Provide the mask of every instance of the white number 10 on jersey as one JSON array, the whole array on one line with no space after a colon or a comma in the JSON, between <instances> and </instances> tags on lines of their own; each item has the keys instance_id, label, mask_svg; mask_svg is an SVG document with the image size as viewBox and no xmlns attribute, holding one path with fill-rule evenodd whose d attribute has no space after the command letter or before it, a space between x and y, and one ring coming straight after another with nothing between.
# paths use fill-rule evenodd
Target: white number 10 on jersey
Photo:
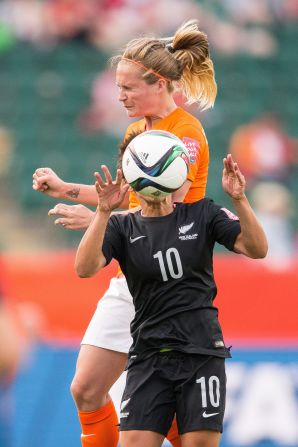
<instances>
[{"instance_id":1,"label":"white number 10 on jersey","mask_svg":"<svg viewBox=\"0 0 298 447\"><path fill-rule=\"evenodd\" d=\"M178 250L175 248L170 248L165 252L165 258L163 252L159 251L152 256L158 260L162 276L163 281L168 281L168 275L166 269L166 265L171 278L176 279L181 278L183 274L182 264ZM175 271L172 260L175 259L176 269Z\"/></svg>"}]
</instances>

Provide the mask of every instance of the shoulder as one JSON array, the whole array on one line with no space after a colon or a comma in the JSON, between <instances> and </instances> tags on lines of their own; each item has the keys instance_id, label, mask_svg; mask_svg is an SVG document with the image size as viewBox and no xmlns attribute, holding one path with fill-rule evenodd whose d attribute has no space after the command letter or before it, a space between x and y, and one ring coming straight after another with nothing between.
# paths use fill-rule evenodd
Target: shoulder
<instances>
[{"instance_id":1,"label":"shoulder","mask_svg":"<svg viewBox=\"0 0 298 447\"><path fill-rule=\"evenodd\" d=\"M187 127L195 129L202 131L203 131L203 127L202 124L199 119L190 113L181 108L178 108L175 117L176 121L175 126L176 129L179 129Z\"/></svg>"},{"instance_id":2,"label":"shoulder","mask_svg":"<svg viewBox=\"0 0 298 447\"><path fill-rule=\"evenodd\" d=\"M203 210L207 210L211 207L212 208L214 204L213 200L209 198L206 197L199 200L189 203L182 202L176 203L176 206L178 210L178 212L182 212L193 213L199 212Z\"/></svg>"},{"instance_id":3,"label":"shoulder","mask_svg":"<svg viewBox=\"0 0 298 447\"><path fill-rule=\"evenodd\" d=\"M137 220L138 220L140 214L137 210L137 212L131 212L127 211L127 212L116 213L111 216L109 220L109 224L113 226L117 226L120 229L125 229L129 227L127 226L133 225L133 223Z\"/></svg>"},{"instance_id":4,"label":"shoulder","mask_svg":"<svg viewBox=\"0 0 298 447\"><path fill-rule=\"evenodd\" d=\"M202 149L208 146L208 144L205 132L201 123L198 119L189 113L179 107L176 117L176 120L171 131L182 140L187 147L192 148Z\"/></svg>"}]
</instances>

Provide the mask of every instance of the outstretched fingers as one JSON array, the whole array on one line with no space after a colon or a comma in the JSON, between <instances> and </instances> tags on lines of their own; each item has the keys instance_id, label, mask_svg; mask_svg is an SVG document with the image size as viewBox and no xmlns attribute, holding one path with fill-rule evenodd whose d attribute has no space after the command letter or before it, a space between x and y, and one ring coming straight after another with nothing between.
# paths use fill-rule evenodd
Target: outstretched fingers
<instances>
[{"instance_id":1,"label":"outstretched fingers","mask_svg":"<svg viewBox=\"0 0 298 447\"><path fill-rule=\"evenodd\" d=\"M234 164L235 173L239 182L240 185L243 186L245 185L245 178L244 176L241 172L237 163Z\"/></svg>"},{"instance_id":2,"label":"outstretched fingers","mask_svg":"<svg viewBox=\"0 0 298 447\"><path fill-rule=\"evenodd\" d=\"M232 154L228 154L226 158L224 158L224 168L226 171L227 175L232 176L232 175L236 175L235 168L235 164L231 155Z\"/></svg>"},{"instance_id":3,"label":"outstretched fingers","mask_svg":"<svg viewBox=\"0 0 298 447\"><path fill-rule=\"evenodd\" d=\"M101 165L101 168L105 176L106 182L108 184L112 184L113 182L112 176L107 166L105 165Z\"/></svg>"},{"instance_id":4,"label":"outstretched fingers","mask_svg":"<svg viewBox=\"0 0 298 447\"><path fill-rule=\"evenodd\" d=\"M117 169L116 176L116 178L115 183L117 184L121 184L123 177L123 175L121 169Z\"/></svg>"},{"instance_id":5,"label":"outstretched fingers","mask_svg":"<svg viewBox=\"0 0 298 447\"><path fill-rule=\"evenodd\" d=\"M99 172L95 172L94 175L96 179L95 185L97 192L103 191L101 190L105 187L105 183L102 178Z\"/></svg>"}]
</instances>

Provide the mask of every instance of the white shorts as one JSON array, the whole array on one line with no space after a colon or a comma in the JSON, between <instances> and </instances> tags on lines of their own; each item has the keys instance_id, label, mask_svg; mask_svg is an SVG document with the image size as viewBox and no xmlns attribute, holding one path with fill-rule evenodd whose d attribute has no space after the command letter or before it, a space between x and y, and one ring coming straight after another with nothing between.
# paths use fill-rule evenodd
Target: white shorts
<instances>
[{"instance_id":1,"label":"white shorts","mask_svg":"<svg viewBox=\"0 0 298 447\"><path fill-rule=\"evenodd\" d=\"M129 291L125 277L115 278L111 279L109 288L99 302L83 338L81 344L86 344L124 353L128 353L130 347L132 343L132 339L130 333L130 324L134 317L135 313L132 296Z\"/></svg>"}]
</instances>

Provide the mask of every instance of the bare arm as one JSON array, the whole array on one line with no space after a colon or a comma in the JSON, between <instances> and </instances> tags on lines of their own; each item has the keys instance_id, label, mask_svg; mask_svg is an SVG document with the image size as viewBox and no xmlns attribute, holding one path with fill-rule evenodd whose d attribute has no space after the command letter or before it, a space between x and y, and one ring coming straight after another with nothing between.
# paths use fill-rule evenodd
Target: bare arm
<instances>
[{"instance_id":1,"label":"bare arm","mask_svg":"<svg viewBox=\"0 0 298 447\"><path fill-rule=\"evenodd\" d=\"M240 220L241 230L235 242L234 250L251 258L263 258L266 256L268 249L267 239L263 229L250 205L245 193L245 179L239 169L238 165L233 161L232 157L229 153L227 157L223 160L224 165L222 181L224 191L231 197L237 214Z\"/></svg>"},{"instance_id":2,"label":"bare arm","mask_svg":"<svg viewBox=\"0 0 298 447\"><path fill-rule=\"evenodd\" d=\"M109 219L113 209L118 208L122 201L129 187L127 184L121 186L122 176L121 171L117 170L116 180L113 181L110 173L106 166L102 166L106 181L103 181L99 173L95 173L96 180L95 187L97 192L98 202L97 210L91 223L84 235L77 251L75 263L75 268L79 277L90 277L97 273L102 268L106 265L106 260L102 251L102 246L107 225Z\"/></svg>"},{"instance_id":3,"label":"bare arm","mask_svg":"<svg viewBox=\"0 0 298 447\"><path fill-rule=\"evenodd\" d=\"M54 198L68 200L95 206L97 205L97 194L94 185L87 185L65 182L50 168L37 168L33 175L33 189Z\"/></svg>"},{"instance_id":4,"label":"bare arm","mask_svg":"<svg viewBox=\"0 0 298 447\"><path fill-rule=\"evenodd\" d=\"M79 277L83 278L90 277L97 273L102 268L106 265L106 260L102 252L102 246L107 224L111 214L111 211L104 211L98 208L90 225L84 235L79 245L76 256L75 263L75 269Z\"/></svg>"}]
</instances>

